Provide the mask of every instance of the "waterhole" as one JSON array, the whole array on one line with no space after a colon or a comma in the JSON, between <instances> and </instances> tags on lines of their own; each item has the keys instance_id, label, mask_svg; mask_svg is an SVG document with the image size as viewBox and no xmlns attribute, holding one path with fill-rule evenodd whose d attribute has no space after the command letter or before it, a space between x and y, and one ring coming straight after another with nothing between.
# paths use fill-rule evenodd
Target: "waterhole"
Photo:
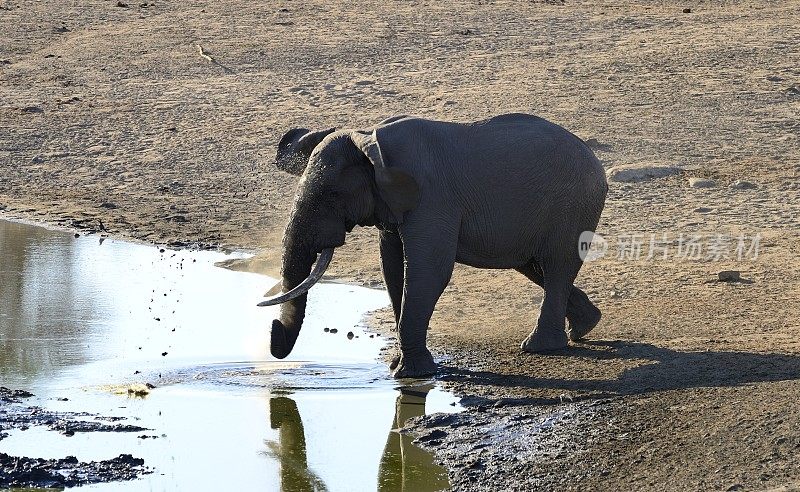
<instances>
[{"instance_id":1,"label":"waterhole","mask_svg":"<svg viewBox=\"0 0 800 492\"><path fill-rule=\"evenodd\" d=\"M55 412L71 412L147 428L139 432L60 432L39 424L11 429L0 441L0 453L37 458L63 458L71 455L82 461L109 459L126 452L143 459L152 472L134 480L90 485L78 488L110 490L438 490L448 487L445 471L433 463L433 456L412 444L413 437L396 432L408 418L428 413L460 411L455 398L426 380L400 387L376 356L385 342L359 325L365 312L387 305L386 292L339 284L318 284L310 293L307 319L292 356L279 362L268 355L268 326L278 309L254 306L275 280L259 275L216 268L214 263L246 254L164 249L150 245L69 233L0 219L0 385L35 393L24 404Z\"/></svg>"}]
</instances>

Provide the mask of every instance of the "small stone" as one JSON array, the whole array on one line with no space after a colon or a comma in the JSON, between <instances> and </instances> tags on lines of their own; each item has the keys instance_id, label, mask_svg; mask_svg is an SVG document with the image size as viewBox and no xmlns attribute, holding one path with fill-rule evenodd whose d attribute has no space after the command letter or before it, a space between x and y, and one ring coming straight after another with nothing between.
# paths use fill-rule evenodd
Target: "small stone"
<instances>
[{"instance_id":1,"label":"small stone","mask_svg":"<svg viewBox=\"0 0 800 492\"><path fill-rule=\"evenodd\" d=\"M699 207L697 208L696 208L692 211L699 213L707 213L713 211L713 209L712 208L704 207Z\"/></svg>"},{"instance_id":2,"label":"small stone","mask_svg":"<svg viewBox=\"0 0 800 492\"><path fill-rule=\"evenodd\" d=\"M597 138L588 138L583 142L593 150L610 150L611 146L610 145L601 143Z\"/></svg>"},{"instance_id":3,"label":"small stone","mask_svg":"<svg viewBox=\"0 0 800 492\"><path fill-rule=\"evenodd\" d=\"M694 177L689 178L689 186L693 188L711 188L716 186L716 183L712 180L704 178Z\"/></svg>"},{"instance_id":4,"label":"small stone","mask_svg":"<svg viewBox=\"0 0 800 492\"><path fill-rule=\"evenodd\" d=\"M326 327L324 328L324 332L329 332L330 330L330 328Z\"/></svg>"},{"instance_id":5,"label":"small stone","mask_svg":"<svg viewBox=\"0 0 800 492\"><path fill-rule=\"evenodd\" d=\"M621 297L620 293L616 291L611 291L610 296L613 299L617 299Z\"/></svg>"},{"instance_id":6,"label":"small stone","mask_svg":"<svg viewBox=\"0 0 800 492\"><path fill-rule=\"evenodd\" d=\"M346 336L347 336L348 339L352 340L354 337L355 336L353 332L351 331L349 331Z\"/></svg>"},{"instance_id":7,"label":"small stone","mask_svg":"<svg viewBox=\"0 0 800 492\"><path fill-rule=\"evenodd\" d=\"M132 395L141 397L149 394L149 388L143 384L138 383L130 385L127 389L127 393Z\"/></svg>"},{"instance_id":8,"label":"small stone","mask_svg":"<svg viewBox=\"0 0 800 492\"><path fill-rule=\"evenodd\" d=\"M164 353L163 351L161 355L164 356L168 355L168 352L165 351Z\"/></svg>"},{"instance_id":9,"label":"small stone","mask_svg":"<svg viewBox=\"0 0 800 492\"><path fill-rule=\"evenodd\" d=\"M76 232L75 234L74 232L74 236L75 238L79 238L80 236L80 234Z\"/></svg>"},{"instance_id":10,"label":"small stone","mask_svg":"<svg viewBox=\"0 0 800 492\"><path fill-rule=\"evenodd\" d=\"M129 7L128 4L121 1L118 1L116 5L118 7L124 8L128 8Z\"/></svg>"},{"instance_id":11,"label":"small stone","mask_svg":"<svg viewBox=\"0 0 800 492\"><path fill-rule=\"evenodd\" d=\"M742 180L736 180L735 182L731 183L730 188L740 190L753 189L757 188L755 184L751 182Z\"/></svg>"},{"instance_id":12,"label":"small stone","mask_svg":"<svg viewBox=\"0 0 800 492\"><path fill-rule=\"evenodd\" d=\"M332 328L331 330L330 328L330 333L334 334L338 333L338 329L334 328Z\"/></svg>"},{"instance_id":13,"label":"small stone","mask_svg":"<svg viewBox=\"0 0 800 492\"><path fill-rule=\"evenodd\" d=\"M718 280L721 282L737 282L741 280L739 271L732 270L730 271L722 271L718 273Z\"/></svg>"},{"instance_id":14,"label":"small stone","mask_svg":"<svg viewBox=\"0 0 800 492\"><path fill-rule=\"evenodd\" d=\"M652 166L630 165L621 165L610 168L607 172L608 180L613 182L636 183L662 178L680 173L680 169L676 167L656 165Z\"/></svg>"},{"instance_id":15,"label":"small stone","mask_svg":"<svg viewBox=\"0 0 800 492\"><path fill-rule=\"evenodd\" d=\"M685 8L681 11L685 14L691 13L692 11L692 9L690 8Z\"/></svg>"},{"instance_id":16,"label":"small stone","mask_svg":"<svg viewBox=\"0 0 800 492\"><path fill-rule=\"evenodd\" d=\"M26 106L20 110L24 113L43 113L44 111L41 107L35 106Z\"/></svg>"}]
</instances>

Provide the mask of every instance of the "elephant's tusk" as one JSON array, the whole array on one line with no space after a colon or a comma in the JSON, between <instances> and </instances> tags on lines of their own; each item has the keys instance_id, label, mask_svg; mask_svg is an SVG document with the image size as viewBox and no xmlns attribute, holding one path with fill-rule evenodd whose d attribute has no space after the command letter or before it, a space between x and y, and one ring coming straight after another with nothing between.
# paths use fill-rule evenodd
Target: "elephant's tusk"
<instances>
[{"instance_id":1,"label":"elephant's tusk","mask_svg":"<svg viewBox=\"0 0 800 492\"><path fill-rule=\"evenodd\" d=\"M260 307L276 305L286 302L304 294L321 278L332 260L333 252L333 248L327 248L322 250L312 271L307 278L293 289L286 293L268 299L257 304Z\"/></svg>"},{"instance_id":2,"label":"elephant's tusk","mask_svg":"<svg viewBox=\"0 0 800 492\"><path fill-rule=\"evenodd\" d=\"M281 293L282 291L282 280L281 282L280 280L264 294L264 297L268 297L276 295Z\"/></svg>"}]
</instances>

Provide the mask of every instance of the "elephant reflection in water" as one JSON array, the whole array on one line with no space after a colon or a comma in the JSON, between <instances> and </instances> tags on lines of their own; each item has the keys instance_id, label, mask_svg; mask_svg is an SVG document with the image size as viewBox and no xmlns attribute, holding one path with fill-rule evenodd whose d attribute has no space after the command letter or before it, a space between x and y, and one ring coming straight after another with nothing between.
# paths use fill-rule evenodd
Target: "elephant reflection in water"
<instances>
[{"instance_id":1,"label":"elephant reflection in water","mask_svg":"<svg viewBox=\"0 0 800 492\"><path fill-rule=\"evenodd\" d=\"M267 441L271 454L280 462L280 480L281 490L285 492L307 492L326 491L327 489L323 481L308 468L304 431L295 400L285 397L275 397L270 399L270 421L272 429L279 429L279 442Z\"/></svg>"},{"instance_id":2,"label":"elephant reflection in water","mask_svg":"<svg viewBox=\"0 0 800 492\"><path fill-rule=\"evenodd\" d=\"M429 384L420 386L401 387L396 403L395 416L380 463L377 487L379 491L433 491L445 489L448 485L446 471L433 463L433 455L412 444L413 437L398 432L409 418L425 415L425 398L433 386ZM286 397L275 397L270 399L270 414L271 428L280 430L278 442L268 442L270 453L280 464L280 486L282 491L310 492L327 490L325 483L312 471L308 468L304 432L302 422L295 401Z\"/></svg>"},{"instance_id":3,"label":"elephant reflection in water","mask_svg":"<svg viewBox=\"0 0 800 492\"><path fill-rule=\"evenodd\" d=\"M394 426L390 431L379 468L378 491L436 491L446 489L448 484L446 471L434 463L432 454L413 444L414 436L399 432L409 418L425 415L425 406L426 398L433 384L401 387L396 403Z\"/></svg>"}]
</instances>

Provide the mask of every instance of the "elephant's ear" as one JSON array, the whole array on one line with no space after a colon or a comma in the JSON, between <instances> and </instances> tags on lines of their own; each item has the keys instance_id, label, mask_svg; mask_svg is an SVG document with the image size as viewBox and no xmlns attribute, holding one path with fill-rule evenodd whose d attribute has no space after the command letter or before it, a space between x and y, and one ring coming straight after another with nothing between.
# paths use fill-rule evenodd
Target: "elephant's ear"
<instances>
[{"instance_id":1,"label":"elephant's ear","mask_svg":"<svg viewBox=\"0 0 800 492\"><path fill-rule=\"evenodd\" d=\"M374 173L378 191L391 212L395 223L402 223L404 213L415 208L419 202L420 192L418 184L412 175L402 170L388 166L385 160L378 141L377 132L365 133L354 131L350 136L356 147L367 157L374 167Z\"/></svg>"},{"instance_id":2,"label":"elephant's ear","mask_svg":"<svg viewBox=\"0 0 800 492\"><path fill-rule=\"evenodd\" d=\"M303 128L295 128L285 133L279 142L276 158L276 166L281 170L294 175L298 176L302 175L307 165L310 156L314 148L329 134L335 131L335 128L318 131L313 131Z\"/></svg>"}]
</instances>

